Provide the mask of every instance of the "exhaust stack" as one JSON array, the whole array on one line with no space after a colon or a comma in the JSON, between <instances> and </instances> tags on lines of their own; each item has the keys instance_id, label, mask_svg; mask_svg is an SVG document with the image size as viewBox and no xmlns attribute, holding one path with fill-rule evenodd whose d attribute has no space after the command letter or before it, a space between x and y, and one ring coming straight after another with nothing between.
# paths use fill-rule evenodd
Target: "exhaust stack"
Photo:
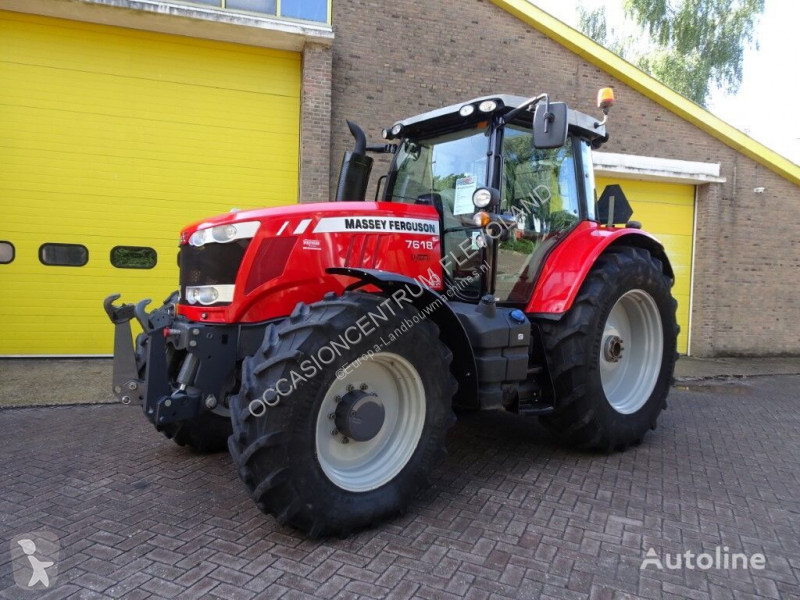
<instances>
[{"instance_id":1,"label":"exhaust stack","mask_svg":"<svg viewBox=\"0 0 800 600\"><path fill-rule=\"evenodd\" d=\"M349 129L355 140L355 144L353 150L345 153L343 157L336 194L335 201L364 201L373 161L372 157L366 155L366 136L362 129L352 121L346 121Z\"/></svg>"}]
</instances>

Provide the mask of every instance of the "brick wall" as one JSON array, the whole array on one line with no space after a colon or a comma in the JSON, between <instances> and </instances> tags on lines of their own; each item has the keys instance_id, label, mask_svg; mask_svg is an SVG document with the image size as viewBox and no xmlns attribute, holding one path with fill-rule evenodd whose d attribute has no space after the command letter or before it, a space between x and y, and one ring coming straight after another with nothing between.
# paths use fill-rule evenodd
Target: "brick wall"
<instances>
[{"instance_id":1,"label":"brick wall","mask_svg":"<svg viewBox=\"0 0 800 600\"><path fill-rule=\"evenodd\" d=\"M331 93L332 51L330 46L319 44L306 44L303 51L300 133L301 157L299 189L299 202L324 201L328 199L328 184L330 175L331 103Z\"/></svg>"},{"instance_id":2,"label":"brick wall","mask_svg":"<svg viewBox=\"0 0 800 600\"><path fill-rule=\"evenodd\" d=\"M334 29L330 174L331 190L335 185L342 153L353 144L344 122L347 117L359 123L373 141L378 141L380 129L405 116L496 91L529 96L544 91L578 109L592 113L597 88L613 84L618 99L609 126L612 138L605 151L720 163L727 183L702 186L698 194L692 351L697 355L800 353L800 295L796 290L800 271L800 188L728 147L486 1L482 0L430 1L393 0L390 4L363 0L336 0L333 4ZM385 171L385 166L377 160L373 172ZM767 188L763 195L752 192L758 186Z\"/></svg>"}]
</instances>

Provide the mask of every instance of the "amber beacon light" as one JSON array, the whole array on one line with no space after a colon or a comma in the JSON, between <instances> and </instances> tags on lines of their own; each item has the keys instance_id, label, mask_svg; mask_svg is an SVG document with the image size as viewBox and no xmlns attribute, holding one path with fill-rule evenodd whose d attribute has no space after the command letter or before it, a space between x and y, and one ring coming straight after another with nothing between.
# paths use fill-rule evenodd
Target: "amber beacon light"
<instances>
[{"instance_id":1,"label":"amber beacon light","mask_svg":"<svg viewBox=\"0 0 800 600\"><path fill-rule=\"evenodd\" d=\"M605 112L614 104L615 98L613 88L608 87L606 88L602 88L598 91L597 100L597 107Z\"/></svg>"}]
</instances>

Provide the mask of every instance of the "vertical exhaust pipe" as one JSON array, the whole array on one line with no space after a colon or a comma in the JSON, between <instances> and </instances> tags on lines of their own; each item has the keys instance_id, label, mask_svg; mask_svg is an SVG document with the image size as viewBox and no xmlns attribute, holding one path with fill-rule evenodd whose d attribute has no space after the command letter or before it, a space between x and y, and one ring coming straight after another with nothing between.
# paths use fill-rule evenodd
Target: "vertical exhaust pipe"
<instances>
[{"instance_id":1,"label":"vertical exhaust pipe","mask_svg":"<svg viewBox=\"0 0 800 600\"><path fill-rule=\"evenodd\" d=\"M364 201L371 171L373 159L366 154L366 136L362 129L352 121L347 121L348 127L355 140L355 144L353 150L345 153L343 158L336 192L335 201Z\"/></svg>"}]
</instances>

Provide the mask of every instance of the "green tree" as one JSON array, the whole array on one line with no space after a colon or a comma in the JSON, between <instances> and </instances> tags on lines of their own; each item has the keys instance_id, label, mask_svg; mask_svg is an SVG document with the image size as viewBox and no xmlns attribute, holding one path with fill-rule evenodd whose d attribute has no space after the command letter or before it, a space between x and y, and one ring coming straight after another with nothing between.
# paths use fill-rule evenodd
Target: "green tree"
<instances>
[{"instance_id":1,"label":"green tree","mask_svg":"<svg viewBox=\"0 0 800 600\"><path fill-rule=\"evenodd\" d=\"M704 105L713 86L734 94L741 84L744 50L755 43L754 31L757 20L764 9L764 0L625 0L625 13L650 37L644 48L639 37L622 35L619 30L608 26L604 9L589 11L579 7L579 26L584 33L695 102Z\"/></svg>"}]
</instances>

